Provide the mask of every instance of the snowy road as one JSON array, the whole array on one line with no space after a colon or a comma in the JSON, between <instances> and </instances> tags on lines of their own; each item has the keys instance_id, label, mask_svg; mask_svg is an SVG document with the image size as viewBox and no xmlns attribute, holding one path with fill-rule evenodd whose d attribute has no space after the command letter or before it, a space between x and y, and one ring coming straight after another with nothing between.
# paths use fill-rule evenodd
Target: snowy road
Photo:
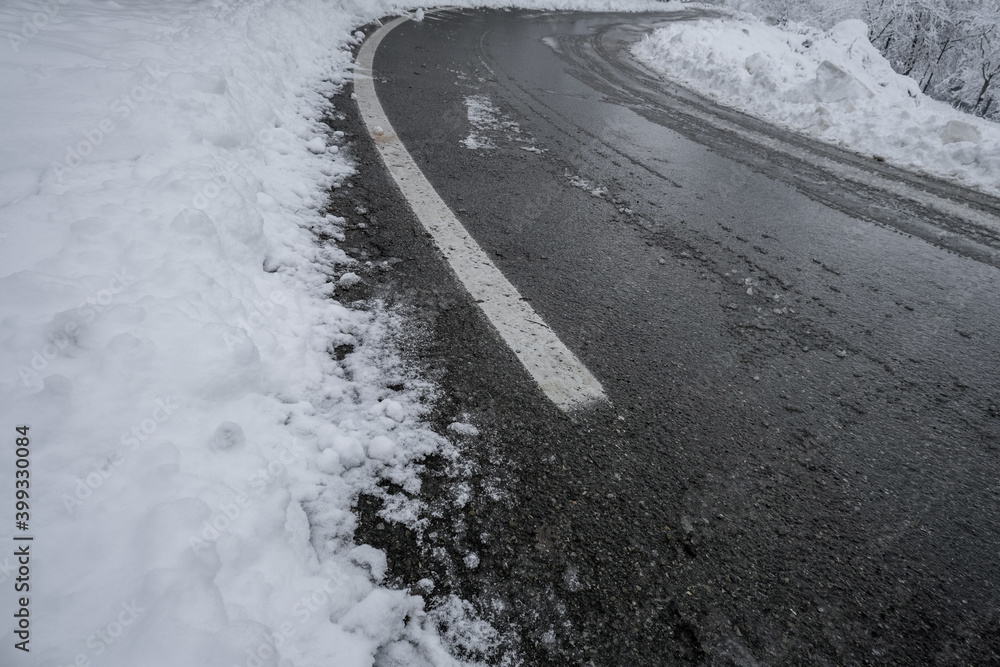
<instances>
[{"instance_id":1,"label":"snowy road","mask_svg":"<svg viewBox=\"0 0 1000 667\"><path fill-rule=\"evenodd\" d=\"M427 479L432 490L464 497L432 516L425 543L368 515L359 537L388 550L391 572L411 585L426 577L491 611L531 664L848 664L983 663L1000 659L1000 460L1000 304L1000 202L767 127L660 81L631 61L626 47L652 26L687 14L653 17L456 11L405 23L386 36L375 57L375 89L395 129L436 190L513 285L604 387L612 405L569 418L546 401L445 267L416 221L406 214L357 118L351 121L362 177L338 204L354 224L345 244L355 254L387 267L375 291L401 303L434 341L414 353L446 390L437 419L475 423L481 432L467 452L480 465L473 489L450 489L444 475Z\"/></svg>"}]
</instances>

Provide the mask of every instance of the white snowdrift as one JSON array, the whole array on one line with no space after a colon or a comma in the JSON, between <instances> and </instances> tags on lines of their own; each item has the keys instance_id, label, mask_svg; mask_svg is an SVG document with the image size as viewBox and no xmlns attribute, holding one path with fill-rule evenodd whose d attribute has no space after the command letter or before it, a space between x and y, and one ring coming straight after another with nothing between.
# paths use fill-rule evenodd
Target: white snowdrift
<instances>
[{"instance_id":1,"label":"white snowdrift","mask_svg":"<svg viewBox=\"0 0 1000 667\"><path fill-rule=\"evenodd\" d=\"M382 0L129 0L10 0L0 7L0 398L5 454L0 460L2 503L0 583L7 622L0 633L0 665L136 667L203 665L263 667L450 664L422 598L385 587L385 554L354 542L353 501L385 476L413 492L420 490L415 462L432 450L451 455L448 441L420 422L428 384L407 374L388 343L400 326L389 314L351 310L330 298L359 279L358 268L335 246L317 246L307 228L322 228L336 238L343 220L321 213L327 194L353 172L336 136L318 122L334 92L350 77L352 30L397 8ZM29 530L14 526L15 445L18 425L30 426ZM12 533L32 536L29 589L16 596ZM20 651L12 617L23 594L31 640ZM549 0L536 7L623 9L614 1ZM438 612L452 627L462 622L461 600ZM331 349L346 343L358 348L341 363ZM637 2L626 7L664 9L661 3ZM469 637L491 637L474 622ZM405 378L405 392L386 389Z\"/></svg>"},{"instance_id":2,"label":"white snowdrift","mask_svg":"<svg viewBox=\"0 0 1000 667\"><path fill-rule=\"evenodd\" d=\"M381 350L391 319L339 306L331 281L350 263L342 251L315 246L306 226L337 230L340 220L320 214L327 190L352 172L317 119L351 64L345 40L358 17L319 2L100 2L6 3L0 14L0 45L0 331L0 421L12 446L17 424L31 426L30 531L35 537L29 596L32 639L22 654L7 622L0 651L2 665L189 665L370 664L378 650L419 652L426 660L444 652L422 625L422 599L380 587L386 557L372 548L353 545L352 499L384 474L417 489L413 460L447 443L420 424L416 396L391 397L383 376L394 372L392 352ZM345 365L333 361L329 349L344 342L359 345L359 353ZM3 457L5 507L13 508L13 459ZM9 609L11 581L6 582L3 608ZM9 546L13 517L2 526Z\"/></svg>"},{"instance_id":3,"label":"white snowdrift","mask_svg":"<svg viewBox=\"0 0 1000 667\"><path fill-rule=\"evenodd\" d=\"M897 74L867 39L867 27L860 20L843 21L826 32L802 25L771 26L752 21L729 19L676 23L657 30L634 47L636 58L688 87L720 103L821 140L910 169L953 180L995 194L1000 193L1000 125L961 112L922 94L914 79Z\"/></svg>"}]
</instances>

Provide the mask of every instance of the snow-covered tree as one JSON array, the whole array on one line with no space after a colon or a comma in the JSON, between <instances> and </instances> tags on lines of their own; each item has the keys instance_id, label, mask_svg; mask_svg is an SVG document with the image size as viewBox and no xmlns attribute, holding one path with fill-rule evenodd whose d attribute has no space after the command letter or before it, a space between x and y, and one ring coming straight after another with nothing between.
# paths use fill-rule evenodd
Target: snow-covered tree
<instances>
[{"instance_id":1,"label":"snow-covered tree","mask_svg":"<svg viewBox=\"0 0 1000 667\"><path fill-rule=\"evenodd\" d=\"M965 13L963 23L964 33L958 46L943 65L942 85L930 93L952 100L959 106L979 115L1000 119L1000 101L996 100L1000 92L1000 0L987 0L969 8Z\"/></svg>"}]
</instances>

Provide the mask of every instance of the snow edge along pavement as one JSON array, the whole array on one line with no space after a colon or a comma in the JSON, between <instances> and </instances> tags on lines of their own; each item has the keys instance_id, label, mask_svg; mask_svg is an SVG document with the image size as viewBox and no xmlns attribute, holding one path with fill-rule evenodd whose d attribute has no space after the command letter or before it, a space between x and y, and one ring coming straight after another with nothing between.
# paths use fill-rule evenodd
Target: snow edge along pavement
<instances>
[{"instance_id":1,"label":"snow edge along pavement","mask_svg":"<svg viewBox=\"0 0 1000 667\"><path fill-rule=\"evenodd\" d=\"M358 264L333 243L318 245L316 231L336 239L345 221L327 212L328 192L356 173L331 125L340 116L331 100L349 74L353 28L387 11L382 4L330 13L320 0L280 3L252 0L211 8L180 1L109 7L96 3L69 3L59 8L59 40L45 34L0 52L4 86L0 204L0 401L9 438L15 424L31 426L31 528L39 551L30 585L31 654L15 647L14 625L1 632L0 665L257 665L261 667L325 664L362 667L407 652L400 664L452 664L418 595L391 587L384 553L354 541L353 500L385 478L417 496L419 461L433 451L449 456L448 441L420 419L433 388L402 366L391 340L400 332L392 312L351 308L332 298L343 285L333 279ZM0 33L20 25L17 11L0 8ZM9 564L0 558L0 582L11 585ZM12 455L1 474L14 480Z\"/></svg>"},{"instance_id":2,"label":"snow edge along pavement","mask_svg":"<svg viewBox=\"0 0 1000 667\"><path fill-rule=\"evenodd\" d=\"M826 31L793 22L784 27L763 25L757 17L736 12L731 18L705 20L657 29L631 47L635 61L665 79L715 103L786 130L864 158L885 162L916 176L929 177L995 198L1000 194L1000 162L993 147L1000 144L1000 125L960 111L920 93L914 80L896 73L866 38L863 22L847 20ZM888 187L889 191L939 211L994 230L998 229L997 217L950 201L898 181ZM852 174L847 177L867 184L871 176L866 172L862 177ZM949 137L958 127L971 134L967 137ZM759 39L751 48L738 42ZM881 189L888 179L878 179ZM823 90L824 82L833 89Z\"/></svg>"},{"instance_id":3,"label":"snow edge along pavement","mask_svg":"<svg viewBox=\"0 0 1000 667\"><path fill-rule=\"evenodd\" d=\"M358 54L354 85L359 111L385 165L424 228L428 232L458 278L503 339L548 398L563 411L582 409L608 400L600 383L546 324L488 257L427 180L393 129L381 106L374 86L373 71L374 54L383 38L392 30L410 18L405 16L397 18L381 27L366 40Z\"/></svg>"}]
</instances>

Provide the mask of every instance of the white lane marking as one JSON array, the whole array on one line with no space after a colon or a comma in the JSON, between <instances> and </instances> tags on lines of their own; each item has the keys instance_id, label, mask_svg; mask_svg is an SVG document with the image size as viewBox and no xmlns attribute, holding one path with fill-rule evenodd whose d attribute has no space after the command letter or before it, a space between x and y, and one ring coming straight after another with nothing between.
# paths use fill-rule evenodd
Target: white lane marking
<instances>
[{"instance_id":1,"label":"white lane marking","mask_svg":"<svg viewBox=\"0 0 1000 667\"><path fill-rule=\"evenodd\" d=\"M358 55L354 83L359 110L386 166L416 215L435 242L464 286L543 391L561 410L568 411L608 400L600 383L544 322L486 255L426 179L395 133L379 102L372 77L373 60L376 49L384 36L409 18L401 16L378 29L363 45Z\"/></svg>"}]
</instances>

